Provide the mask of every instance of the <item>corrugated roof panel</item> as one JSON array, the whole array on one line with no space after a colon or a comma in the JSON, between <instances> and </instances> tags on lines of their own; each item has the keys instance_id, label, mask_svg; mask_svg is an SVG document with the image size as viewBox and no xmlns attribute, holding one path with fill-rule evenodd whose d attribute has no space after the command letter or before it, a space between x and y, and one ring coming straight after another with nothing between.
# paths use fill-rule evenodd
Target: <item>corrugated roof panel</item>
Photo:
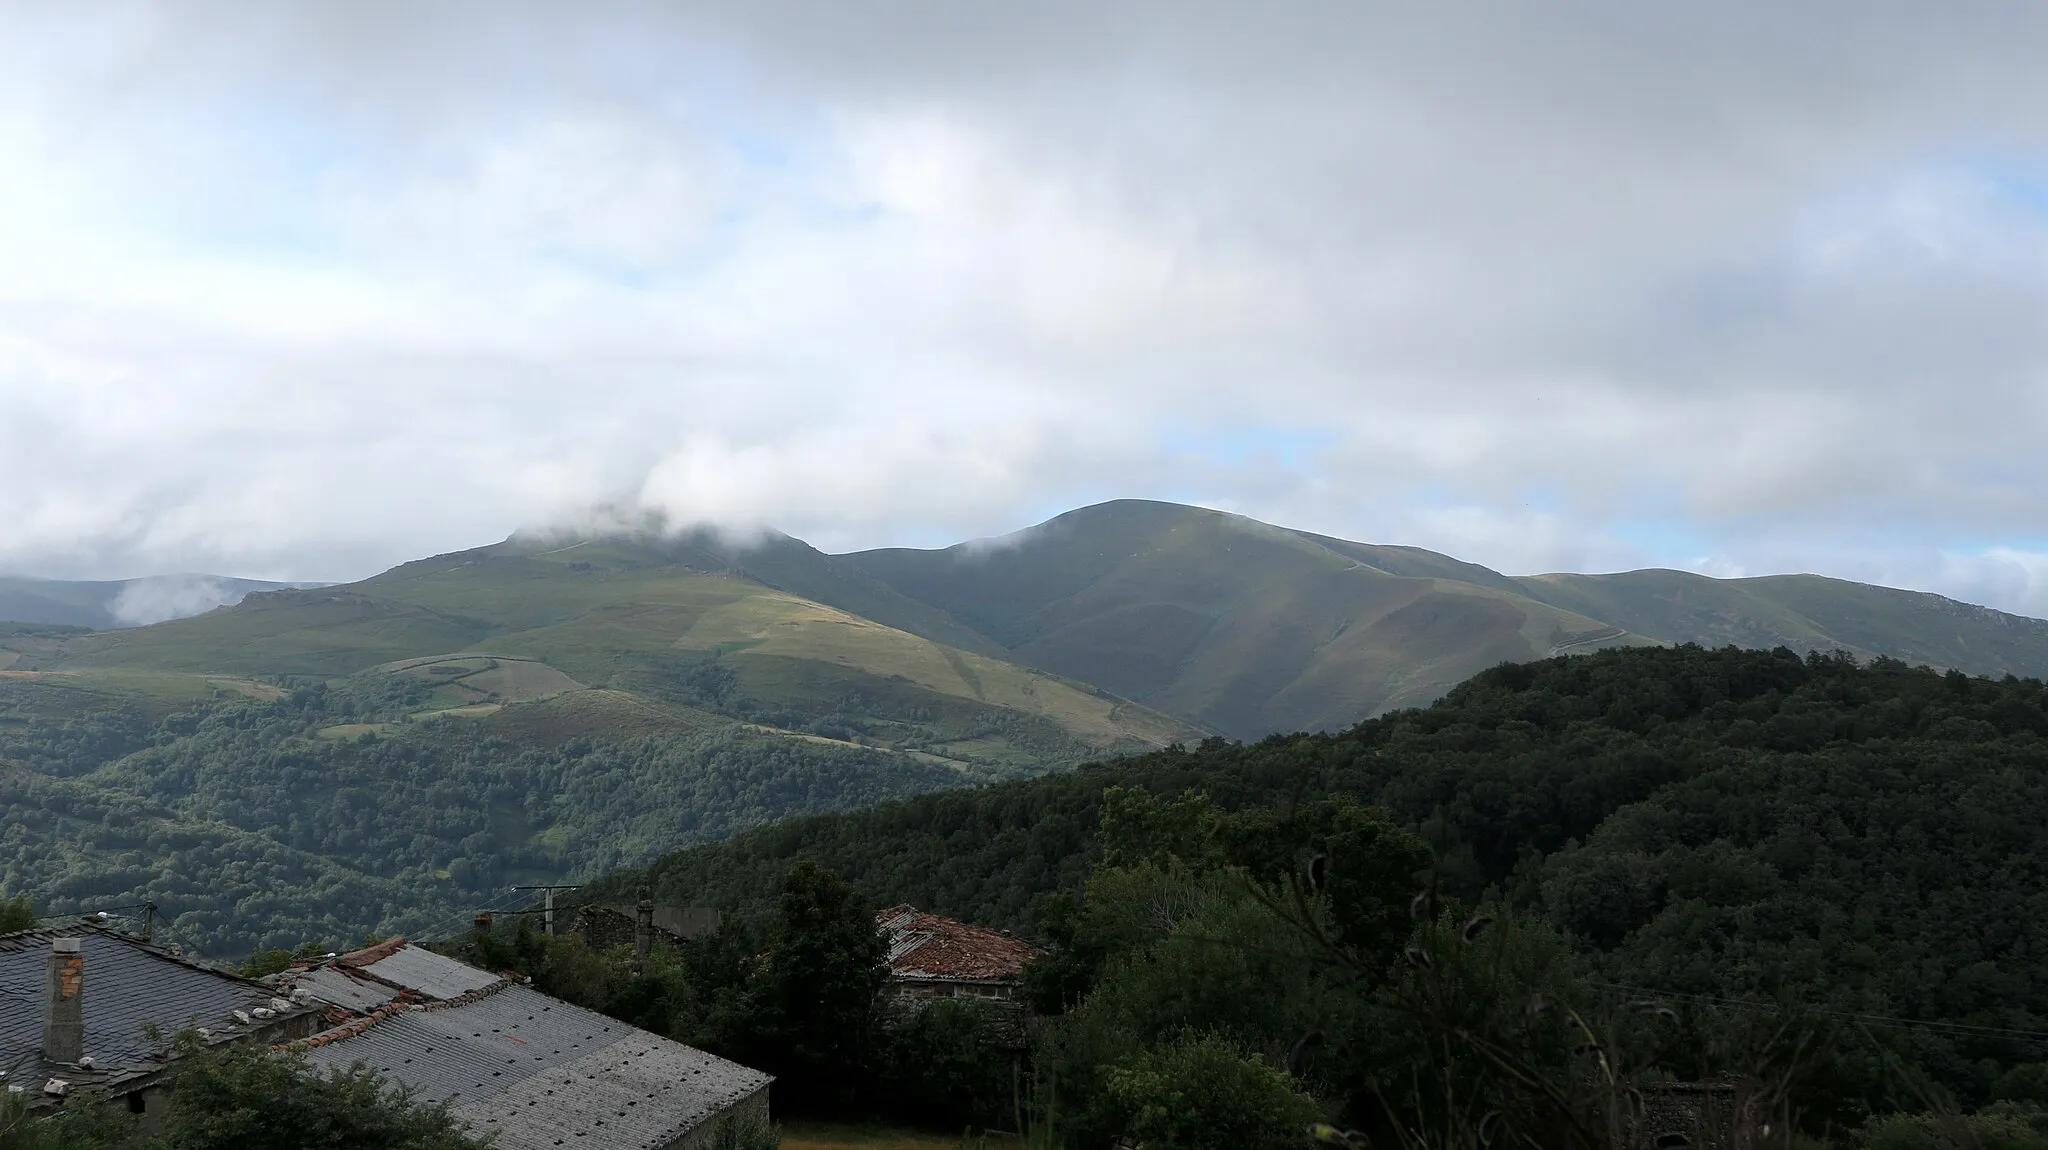
<instances>
[{"instance_id":1,"label":"corrugated roof panel","mask_svg":"<svg viewBox=\"0 0 2048 1150\"><path fill-rule=\"evenodd\" d=\"M515 985L461 1006L407 1010L377 1023L358 1035L313 1048L308 1055L316 1065L339 1069L361 1061L385 1077L411 1086L426 1101L447 1101L479 1130L498 1131L501 1150L571 1145L659 1147L769 1083L767 1075Z\"/></svg>"},{"instance_id":2,"label":"corrugated roof panel","mask_svg":"<svg viewBox=\"0 0 2048 1150\"><path fill-rule=\"evenodd\" d=\"M314 969L292 971L277 980L281 988L302 987L320 1001L360 1013L366 1013L393 1000L400 993L385 985L352 976L342 969L331 967L322 967Z\"/></svg>"},{"instance_id":3,"label":"corrugated roof panel","mask_svg":"<svg viewBox=\"0 0 2048 1150\"><path fill-rule=\"evenodd\" d=\"M360 968L382 980L439 999L449 999L494 985L502 980L497 976L417 946L406 944L390 955Z\"/></svg>"},{"instance_id":4,"label":"corrugated roof panel","mask_svg":"<svg viewBox=\"0 0 2048 1150\"><path fill-rule=\"evenodd\" d=\"M338 1068L360 1061L419 1090L430 1101L458 1098L465 1101L496 1095L526 1077L617 1043L635 1031L629 1025L514 985L459 1007L408 1010L376 1023L358 1035L313 1048L309 1053L316 1064Z\"/></svg>"},{"instance_id":5,"label":"corrugated roof panel","mask_svg":"<svg viewBox=\"0 0 2048 1150\"><path fill-rule=\"evenodd\" d=\"M494 1098L459 1104L454 1111L480 1132L496 1132L498 1150L547 1150L568 1144L644 1149L664 1146L768 1085L770 1076L638 1030L623 1041L575 1061L532 1076Z\"/></svg>"}]
</instances>

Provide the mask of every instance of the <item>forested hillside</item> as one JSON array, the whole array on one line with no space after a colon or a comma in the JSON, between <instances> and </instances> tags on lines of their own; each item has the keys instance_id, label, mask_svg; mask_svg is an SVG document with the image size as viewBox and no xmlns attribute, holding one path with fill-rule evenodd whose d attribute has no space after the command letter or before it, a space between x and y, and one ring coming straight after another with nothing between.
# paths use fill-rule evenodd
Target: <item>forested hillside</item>
<instances>
[{"instance_id":1,"label":"forested hillside","mask_svg":"<svg viewBox=\"0 0 2048 1150\"><path fill-rule=\"evenodd\" d=\"M366 932L458 924L471 907L504 901L513 883L573 879L796 813L843 809L1000 776L998 771L840 742L767 733L726 718L589 692L473 713L416 715L437 686L412 677L377 675L359 679L215 688L181 699L110 693L38 676L0 677L1 892L27 895L47 913L157 903L170 936L211 953L233 955L264 945L355 942Z\"/></svg>"},{"instance_id":2,"label":"forested hillside","mask_svg":"<svg viewBox=\"0 0 2048 1150\"><path fill-rule=\"evenodd\" d=\"M1079 891L1093 861L1103 789L1126 784L1163 797L1198 789L1227 811L1280 807L1337 794L1384 805L1436 851L1445 890L1475 902L1491 892L1568 930L1597 977L1613 984L1719 999L1787 999L1842 1013L1906 1020L1915 1058L1967 1095L1987 1096L2001 1075L2048 1059L2048 688L2040 680L1986 680L1840 656L1684 648L1620 650L1490 670L1430 707L1381 717L1342 732L1170 750L980 791L923 796L860 812L790 820L610 877L593 897L649 881L663 899L762 909L792 860L811 859L849 875L876 903L907 901L978 921L1029 929L1055 890Z\"/></svg>"}]
</instances>

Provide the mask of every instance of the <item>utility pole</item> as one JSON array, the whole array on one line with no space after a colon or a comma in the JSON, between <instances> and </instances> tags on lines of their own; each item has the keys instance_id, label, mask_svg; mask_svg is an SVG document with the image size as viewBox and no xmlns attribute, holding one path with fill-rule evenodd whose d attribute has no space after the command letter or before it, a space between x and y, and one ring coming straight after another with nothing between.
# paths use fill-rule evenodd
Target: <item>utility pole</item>
<instances>
[{"instance_id":1,"label":"utility pole","mask_svg":"<svg viewBox=\"0 0 2048 1150\"><path fill-rule=\"evenodd\" d=\"M580 889L580 885L568 884L554 884L550 885L520 886L514 890L538 890L544 892L543 927L547 935L554 936L554 900L556 891L567 891Z\"/></svg>"},{"instance_id":2,"label":"utility pole","mask_svg":"<svg viewBox=\"0 0 2048 1150\"><path fill-rule=\"evenodd\" d=\"M651 946L652 936L653 905L651 887L641 886L637 892L634 973L638 975L644 972Z\"/></svg>"}]
</instances>

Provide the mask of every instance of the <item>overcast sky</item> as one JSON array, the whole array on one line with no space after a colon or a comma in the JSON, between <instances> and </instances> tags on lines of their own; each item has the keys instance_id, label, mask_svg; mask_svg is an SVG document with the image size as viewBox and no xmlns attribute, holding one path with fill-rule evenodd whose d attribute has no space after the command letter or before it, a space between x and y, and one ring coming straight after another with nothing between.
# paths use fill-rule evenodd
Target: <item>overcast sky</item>
<instances>
[{"instance_id":1,"label":"overcast sky","mask_svg":"<svg viewBox=\"0 0 2048 1150\"><path fill-rule=\"evenodd\" d=\"M2048 68L2048 5L1801 3L866 3L92 4L0 2L0 570L75 578L180 571L336 581L612 506L662 508L678 519L771 524L827 548L938 543L1008 531L1081 503L1131 495L1194 502L1365 541L1424 545L1515 573L1672 565L1717 574L1818 570L2048 615Z\"/></svg>"}]
</instances>

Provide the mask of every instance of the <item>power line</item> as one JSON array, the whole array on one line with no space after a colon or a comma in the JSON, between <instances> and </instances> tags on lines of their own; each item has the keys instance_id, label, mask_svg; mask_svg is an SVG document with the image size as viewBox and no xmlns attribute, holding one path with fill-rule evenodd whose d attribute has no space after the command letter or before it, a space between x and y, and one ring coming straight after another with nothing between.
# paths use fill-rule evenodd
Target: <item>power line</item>
<instances>
[{"instance_id":1,"label":"power line","mask_svg":"<svg viewBox=\"0 0 2048 1150\"><path fill-rule=\"evenodd\" d=\"M497 899L473 911L459 911L413 934L417 941L427 942L446 937L441 931L451 926L459 927L464 919L478 913L499 913L507 910L510 904L519 900L520 888L513 888Z\"/></svg>"},{"instance_id":2,"label":"power line","mask_svg":"<svg viewBox=\"0 0 2048 1150\"><path fill-rule=\"evenodd\" d=\"M2003 1037L2035 1041L2048 1041L2048 1031L1986 1026L1971 1024L1809 1008L1801 1008L1806 1014L1838 1020L1904 1026L1973 1037ZM1616 983L1588 982L1590 986L1651 998L1669 999L1762 1012L1777 1012L1784 1008L1760 1002L1662 990Z\"/></svg>"},{"instance_id":3,"label":"power line","mask_svg":"<svg viewBox=\"0 0 2048 1150\"><path fill-rule=\"evenodd\" d=\"M544 892L544 905L541 911L543 915L544 932L550 936L554 934L555 893L559 890L571 891L580 889L580 884L544 884L528 886L514 886L515 891L538 890Z\"/></svg>"}]
</instances>

